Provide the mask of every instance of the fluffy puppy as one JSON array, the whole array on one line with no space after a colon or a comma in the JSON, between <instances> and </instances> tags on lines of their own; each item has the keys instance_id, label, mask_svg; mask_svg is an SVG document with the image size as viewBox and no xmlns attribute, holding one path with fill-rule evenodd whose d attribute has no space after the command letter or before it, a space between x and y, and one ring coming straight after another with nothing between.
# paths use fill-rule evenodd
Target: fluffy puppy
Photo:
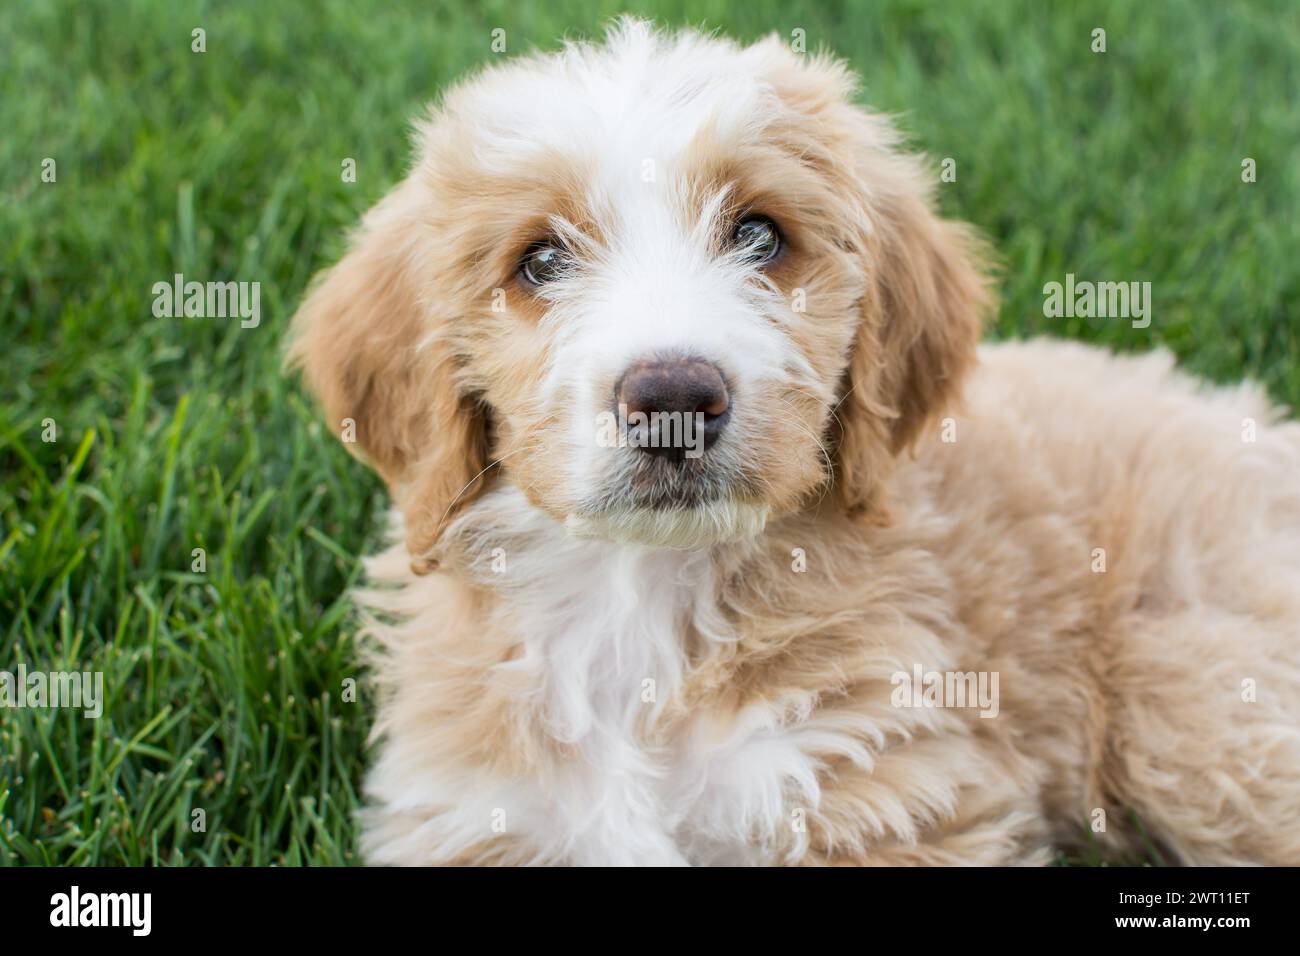
<instances>
[{"instance_id":1,"label":"fluffy puppy","mask_svg":"<svg viewBox=\"0 0 1300 956\"><path fill-rule=\"evenodd\" d=\"M454 88L419 130L414 168L366 217L345 257L315 284L295 319L291 354L329 417L391 486L396 544L369 564L370 587L358 595L381 697L363 843L369 861L388 864L1045 863L1059 850L1093 840L1109 852L1144 852L1148 838L1185 863L1300 862L1300 436L1255 387L1210 391L1175 372L1166 354L1127 359L1052 341L977 347L991 298L979 246L967 228L936 216L929 174L885 119L853 105L851 75L837 61L793 54L774 38L749 46L622 21L603 42L508 62Z\"/></svg>"}]
</instances>

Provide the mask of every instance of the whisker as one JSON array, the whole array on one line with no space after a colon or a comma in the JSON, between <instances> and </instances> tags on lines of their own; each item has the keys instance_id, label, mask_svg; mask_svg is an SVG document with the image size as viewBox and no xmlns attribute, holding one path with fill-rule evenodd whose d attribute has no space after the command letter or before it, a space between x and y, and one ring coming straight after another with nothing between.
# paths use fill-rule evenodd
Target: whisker
<instances>
[{"instance_id":1,"label":"whisker","mask_svg":"<svg viewBox=\"0 0 1300 956\"><path fill-rule=\"evenodd\" d=\"M472 478L457 494L447 508L435 529L435 533L440 532L447 518L459 500L479 478L492 468L500 464L507 459L527 450L527 445L491 462Z\"/></svg>"},{"instance_id":2,"label":"whisker","mask_svg":"<svg viewBox=\"0 0 1300 956\"><path fill-rule=\"evenodd\" d=\"M824 404L824 399L808 390L797 385L789 384L783 387L807 396L820 405ZM834 405L828 407L827 411L842 431L844 426L837 413L838 408L848 396L848 392ZM852 392L852 388L848 391Z\"/></svg>"},{"instance_id":3,"label":"whisker","mask_svg":"<svg viewBox=\"0 0 1300 956\"><path fill-rule=\"evenodd\" d=\"M834 468L833 461L823 441L817 436L803 423L794 418L790 418L788 422L808 435L816 445L825 463L827 470L827 481L823 482L821 493L817 500L818 506L824 500L830 489L830 478L833 474ZM795 406L783 397L778 395L779 399L794 410Z\"/></svg>"}]
</instances>

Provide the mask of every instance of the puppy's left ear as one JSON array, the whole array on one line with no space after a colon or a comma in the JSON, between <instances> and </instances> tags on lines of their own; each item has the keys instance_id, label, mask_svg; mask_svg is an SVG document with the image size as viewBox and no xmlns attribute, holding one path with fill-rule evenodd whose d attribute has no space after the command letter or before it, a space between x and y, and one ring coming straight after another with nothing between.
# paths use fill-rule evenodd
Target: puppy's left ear
<instances>
[{"instance_id":1,"label":"puppy's left ear","mask_svg":"<svg viewBox=\"0 0 1300 956\"><path fill-rule=\"evenodd\" d=\"M940 415L955 408L968 372L973 366L984 319L994 304L982 244L967 225L942 219L935 213L928 176L919 157L902 154L879 159L861 174L872 182L860 243L867 284L860 306L859 324L837 414L839 424L836 491L848 511L872 510L880 480L893 457L911 447Z\"/></svg>"},{"instance_id":2,"label":"puppy's left ear","mask_svg":"<svg viewBox=\"0 0 1300 956\"><path fill-rule=\"evenodd\" d=\"M805 163L819 168L843 203L836 242L860 261L865 283L859 307L858 323L832 427L835 450L834 492L849 513L881 512L878 492L894 458L912 445L941 414L953 406L974 363L982 324L994 305L987 258L981 242L968 226L939 218L934 197L937 177L920 156L907 152L889 119L854 105L854 76L840 63L823 57L795 57L773 40L755 48L767 61L775 92L789 110L783 128Z\"/></svg>"},{"instance_id":3,"label":"puppy's left ear","mask_svg":"<svg viewBox=\"0 0 1300 956\"><path fill-rule=\"evenodd\" d=\"M822 175L836 197L839 210L832 240L859 262L864 282L853 339L832 425L835 497L849 513L885 516L879 489L896 456L914 443L940 414L953 406L974 359L983 321L994 305L987 259L979 240L968 226L939 218L933 198L937 179L920 156L908 152L890 120L855 105L856 78L844 64L826 56L797 55L775 34L748 49L780 104L768 135Z\"/></svg>"}]
</instances>

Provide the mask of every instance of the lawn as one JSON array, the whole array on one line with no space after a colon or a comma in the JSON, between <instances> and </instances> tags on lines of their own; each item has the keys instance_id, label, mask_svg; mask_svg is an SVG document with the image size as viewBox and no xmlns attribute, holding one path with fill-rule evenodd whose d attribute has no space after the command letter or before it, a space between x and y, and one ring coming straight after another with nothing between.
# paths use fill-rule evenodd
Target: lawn
<instances>
[{"instance_id":1,"label":"lawn","mask_svg":"<svg viewBox=\"0 0 1300 956\"><path fill-rule=\"evenodd\" d=\"M358 701L343 702L343 682L359 675L346 591L378 534L384 490L332 440L299 387L279 371L285 329L308 278L339 255L346 228L404 172L409 119L450 80L492 58L492 30L503 28L509 53L597 32L610 16L629 9L671 24L703 24L743 39L803 29L809 49L830 47L863 74L866 101L899 115L920 149L956 161L956 181L941 184L944 209L983 228L1002 253L1002 307L992 337L1052 333L1139 351L1165 345L1192 370L1223 382L1248 374L1264 382L1279 401L1300 407L1300 5L1278 2L798 2L771 0L629 3L464 2L314 3L29 0L0 7L0 319L4 351L0 411L0 670L102 671L104 716L92 721L69 709L0 709L0 864L338 864L356 862L354 824L371 712L363 679ZM1070 273L1081 279L1152 282L1152 324L1044 317L1043 286ZM153 285L179 273L191 279L260 282L261 321L155 317ZM1094 28L1106 30L1106 52L1092 52ZM194 28L206 30L206 52L192 51ZM1243 182L1244 159L1254 159L1256 182ZM355 160L356 182L341 176L343 160Z\"/></svg>"}]
</instances>

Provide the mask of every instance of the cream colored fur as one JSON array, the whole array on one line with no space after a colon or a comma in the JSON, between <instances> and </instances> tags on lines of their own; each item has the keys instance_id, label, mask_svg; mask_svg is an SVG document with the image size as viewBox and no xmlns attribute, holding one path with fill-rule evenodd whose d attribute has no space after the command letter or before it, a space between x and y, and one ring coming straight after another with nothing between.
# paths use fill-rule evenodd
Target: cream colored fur
<instances>
[{"instance_id":1,"label":"cream colored fur","mask_svg":"<svg viewBox=\"0 0 1300 956\"><path fill-rule=\"evenodd\" d=\"M1152 843L1180 863L1300 863L1300 431L1253 386L1213 390L1175 371L1167 353L1122 357L1051 340L974 347L989 302L975 240L934 213L924 172L883 120L850 106L845 71L828 60L800 61L773 40L750 48L623 23L605 47L576 46L490 73L455 91L425 129L416 169L367 219L349 255L314 288L295 321L294 355L333 421L354 420L362 450L394 490L393 546L368 563L369 585L357 595L380 701L363 844L378 864L1039 864L1095 840L1107 853L1144 854ZM635 450L596 452L586 429L622 363L660 344L696 349L721 365L739 394L727 438L704 458L730 491L710 503L675 511L646 505L627 490L649 471ZM738 196L782 221L790 252L763 276L710 251L729 199ZM929 672L997 675L996 717L969 707L900 707L897 674ZM525 289L512 276L521 249L541 234L564 235L583 271L551 292ZM642 155L656 158L657 180L635 180ZM789 309L795 289L807 292L808 310ZM491 309L494 288L505 292L508 312Z\"/></svg>"},{"instance_id":2,"label":"cream colored fur","mask_svg":"<svg viewBox=\"0 0 1300 956\"><path fill-rule=\"evenodd\" d=\"M470 562L483 593L445 577L414 577L400 545L371 563L370 634L382 647L376 675L389 691L376 732L385 740L372 778L366 849L373 862L728 863L827 862L950 864L1047 863L1056 849L1082 846L1097 808L1106 810L1106 832L1092 835L1109 851L1147 851L1130 811L1176 859L1192 864L1300 863L1300 426L1283 423L1255 388L1208 390L1175 372L1167 354L1119 359L1079 345L1042 341L985 348L952 443L928 439L896 475L897 522L865 535L832 515L799 515L770 526L760 543L682 554L572 539L508 490L480 501ZM966 711L893 708L889 675L916 661L931 669L1000 671L1001 714L990 721ZM807 572L791 570L791 549L806 549ZM1260 424L1256 442L1242 443L1243 419ZM491 572L492 548L506 550L506 571ZM1106 571L1095 571L1094 548L1106 549ZM643 701L643 680L655 680L655 701ZM1245 680L1256 682L1256 700L1242 700Z\"/></svg>"}]
</instances>

